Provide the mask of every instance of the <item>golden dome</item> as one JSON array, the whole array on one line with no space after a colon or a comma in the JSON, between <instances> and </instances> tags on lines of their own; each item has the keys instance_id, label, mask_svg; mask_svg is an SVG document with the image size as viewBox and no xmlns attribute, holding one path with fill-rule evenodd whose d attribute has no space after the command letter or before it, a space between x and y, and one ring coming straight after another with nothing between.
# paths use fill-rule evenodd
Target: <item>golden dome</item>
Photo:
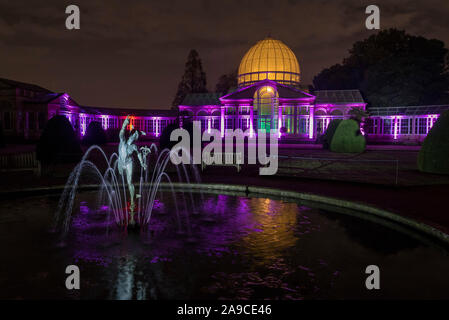
<instances>
[{"instance_id":1,"label":"golden dome","mask_svg":"<svg viewBox=\"0 0 449 320\"><path fill-rule=\"evenodd\" d=\"M251 48L244 56L240 64L238 72L238 83L239 87L246 86L265 79L273 80L284 84L296 86L300 84L300 70L297 58L290 48L281 41L269 38L260 41Z\"/></svg>"}]
</instances>

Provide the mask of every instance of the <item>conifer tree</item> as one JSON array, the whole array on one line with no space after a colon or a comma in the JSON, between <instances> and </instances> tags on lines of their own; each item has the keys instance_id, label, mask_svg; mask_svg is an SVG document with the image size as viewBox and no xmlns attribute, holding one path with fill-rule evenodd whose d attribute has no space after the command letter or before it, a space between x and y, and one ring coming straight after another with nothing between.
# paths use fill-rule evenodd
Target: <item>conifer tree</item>
<instances>
[{"instance_id":1,"label":"conifer tree","mask_svg":"<svg viewBox=\"0 0 449 320\"><path fill-rule=\"evenodd\" d=\"M173 103L173 107L178 107L182 102L185 97L190 93L207 93L206 82L206 75L202 67L202 63L198 53L196 50L192 49L189 54L185 66L185 71L179 84Z\"/></svg>"}]
</instances>

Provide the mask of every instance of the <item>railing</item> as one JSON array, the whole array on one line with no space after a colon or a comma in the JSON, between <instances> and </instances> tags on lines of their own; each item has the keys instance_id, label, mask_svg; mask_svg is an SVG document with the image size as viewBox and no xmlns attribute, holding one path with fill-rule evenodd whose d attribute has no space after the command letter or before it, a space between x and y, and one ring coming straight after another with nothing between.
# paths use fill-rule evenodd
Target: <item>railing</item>
<instances>
[{"instance_id":1,"label":"railing","mask_svg":"<svg viewBox=\"0 0 449 320\"><path fill-rule=\"evenodd\" d=\"M21 171L32 170L36 175L40 174L40 164L36 157L36 152L26 152L28 153L12 154L6 154L0 155L0 172Z\"/></svg>"},{"instance_id":2,"label":"railing","mask_svg":"<svg viewBox=\"0 0 449 320\"><path fill-rule=\"evenodd\" d=\"M201 168L203 171L206 166L212 166L210 165L219 166L234 166L236 167L238 172L241 170L240 165L243 163L242 158L242 154L240 153L229 153L224 152L226 153L216 153L212 155L212 164L206 164L204 160L205 159L202 159ZM215 158L217 155L220 159L220 162L218 163L215 162Z\"/></svg>"},{"instance_id":3,"label":"railing","mask_svg":"<svg viewBox=\"0 0 449 320\"><path fill-rule=\"evenodd\" d=\"M351 174L355 180L361 182L372 182L376 181L380 183L388 183L388 180L394 180L394 185L398 185L399 173L399 160L395 159L370 159L338 158L329 158L285 156L278 156L279 161L279 169L286 169L290 173L297 173L304 177L311 176L322 175L323 178L336 179L351 180ZM390 175L388 173L390 167ZM340 164L344 164L342 167Z\"/></svg>"}]
</instances>

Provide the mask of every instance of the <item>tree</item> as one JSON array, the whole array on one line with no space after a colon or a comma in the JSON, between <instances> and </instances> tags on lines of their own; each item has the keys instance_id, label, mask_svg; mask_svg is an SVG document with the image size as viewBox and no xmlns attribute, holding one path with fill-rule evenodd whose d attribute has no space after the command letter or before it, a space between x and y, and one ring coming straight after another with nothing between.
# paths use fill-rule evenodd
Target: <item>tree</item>
<instances>
[{"instance_id":1,"label":"tree","mask_svg":"<svg viewBox=\"0 0 449 320\"><path fill-rule=\"evenodd\" d=\"M236 70L232 72L231 73L222 75L217 82L215 92L225 94L227 94L232 88L236 88L238 84L237 75L237 70Z\"/></svg>"},{"instance_id":2,"label":"tree","mask_svg":"<svg viewBox=\"0 0 449 320\"><path fill-rule=\"evenodd\" d=\"M189 54L185 66L185 71L179 84L174 100L172 104L173 107L178 107L189 93L204 93L208 92L206 86L206 75L202 68L202 64L201 60L197 51L192 49Z\"/></svg>"},{"instance_id":3,"label":"tree","mask_svg":"<svg viewBox=\"0 0 449 320\"><path fill-rule=\"evenodd\" d=\"M60 115L56 115L48 121L37 144L36 153L37 159L44 164L50 164L72 162L78 162L82 153L79 142L71 124L65 116Z\"/></svg>"},{"instance_id":4,"label":"tree","mask_svg":"<svg viewBox=\"0 0 449 320\"><path fill-rule=\"evenodd\" d=\"M349 56L342 63L323 70L313 80L315 89L319 90L334 89L360 89L370 106L383 107L406 105L440 104L449 101L448 91L449 87L448 52L442 41L407 34L403 31L395 29L389 29L377 33L364 40L356 42L349 51Z\"/></svg>"}]
</instances>

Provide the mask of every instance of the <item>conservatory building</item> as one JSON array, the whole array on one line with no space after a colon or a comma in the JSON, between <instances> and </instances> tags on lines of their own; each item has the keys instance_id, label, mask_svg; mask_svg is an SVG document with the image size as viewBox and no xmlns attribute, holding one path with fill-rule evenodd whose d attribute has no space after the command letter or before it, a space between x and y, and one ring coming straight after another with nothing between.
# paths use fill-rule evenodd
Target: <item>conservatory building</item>
<instances>
[{"instance_id":1,"label":"conservatory building","mask_svg":"<svg viewBox=\"0 0 449 320\"><path fill-rule=\"evenodd\" d=\"M366 104L359 90L332 90L316 91L312 94L302 87L300 66L293 51L281 41L269 38L260 41L248 50L241 60L238 71L237 87L225 93L200 93L187 95L177 111L166 108L161 110L121 109L106 107L95 107L80 105L66 93L55 93L39 86L0 78L0 120L5 136L12 136L21 139L38 139L48 119L57 114L66 116L81 138L92 121L100 122L104 130L117 130L121 127L127 115L131 115L131 126L146 132L148 138L157 138L168 124L178 123L182 126L187 121L200 121L202 130L218 129L224 137L227 129L241 129L255 135L260 130L269 131L274 130L279 137L300 142L314 141L324 132L332 119L348 119L353 108L365 110ZM412 106L384 108L371 107L368 111L370 116L365 122L363 131L368 141L385 142L422 142L441 113L449 108L448 104L441 106Z\"/></svg>"},{"instance_id":2,"label":"conservatory building","mask_svg":"<svg viewBox=\"0 0 449 320\"><path fill-rule=\"evenodd\" d=\"M222 96L215 94L189 94L179 107L181 119L200 121L202 130L219 129L224 137L226 129L235 129L250 130L250 134L263 130L267 132L274 130L281 136L302 140L311 140L323 133L332 119L344 119L349 118L349 111L355 107L365 110L366 104L358 90L342 90L318 91L313 95L302 89L300 82L301 76L298 60L290 48L280 41L270 38L266 38L255 45L245 54L240 64L238 74L238 88L227 94Z\"/></svg>"}]
</instances>

